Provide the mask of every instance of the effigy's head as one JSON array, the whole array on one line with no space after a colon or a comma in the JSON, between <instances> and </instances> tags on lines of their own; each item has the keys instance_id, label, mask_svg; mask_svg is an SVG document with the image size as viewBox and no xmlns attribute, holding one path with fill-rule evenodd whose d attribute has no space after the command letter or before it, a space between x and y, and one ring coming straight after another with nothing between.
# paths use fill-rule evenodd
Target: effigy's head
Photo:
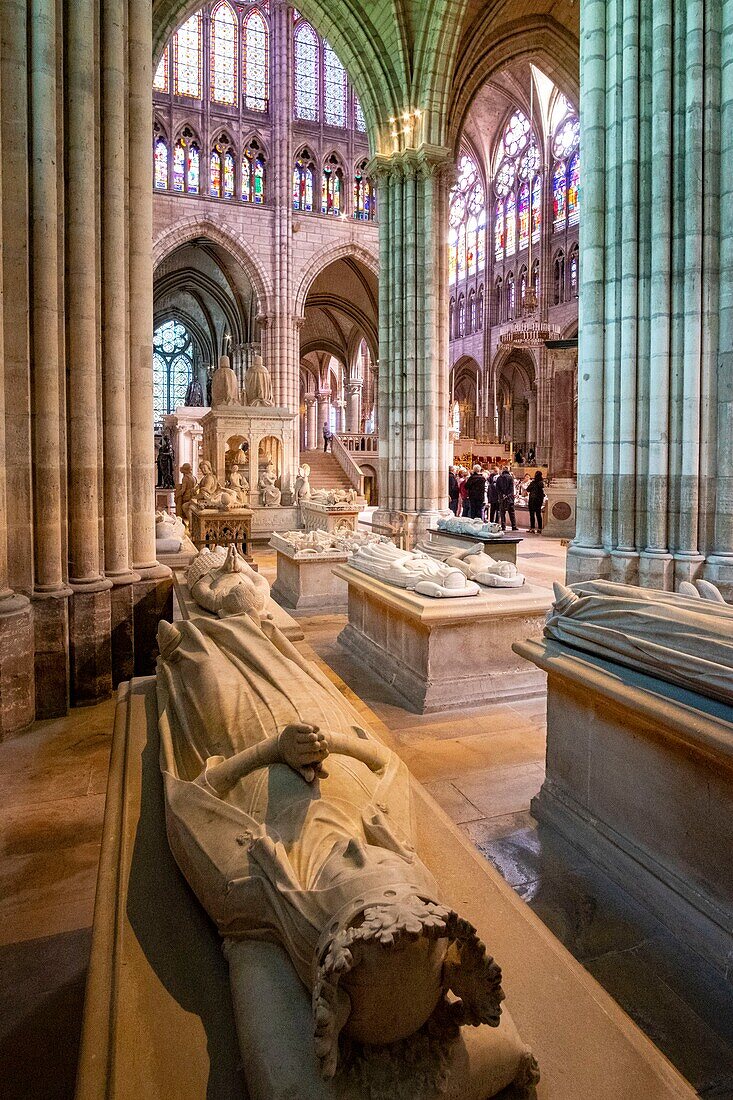
<instances>
[{"instance_id":1,"label":"effigy's head","mask_svg":"<svg viewBox=\"0 0 733 1100\"><path fill-rule=\"evenodd\" d=\"M339 1035L368 1046L385 1046L413 1037L435 1014L440 1005L445 1010L442 1016L454 1025L483 1023L498 1026L502 1002L501 971L487 952L474 927L446 906L413 892L413 885L395 885L370 890L335 916L321 936L316 950L313 1001L315 1048L324 1078L333 1077L339 1062ZM445 998L449 991L456 998L449 1005Z\"/></svg>"}]
</instances>

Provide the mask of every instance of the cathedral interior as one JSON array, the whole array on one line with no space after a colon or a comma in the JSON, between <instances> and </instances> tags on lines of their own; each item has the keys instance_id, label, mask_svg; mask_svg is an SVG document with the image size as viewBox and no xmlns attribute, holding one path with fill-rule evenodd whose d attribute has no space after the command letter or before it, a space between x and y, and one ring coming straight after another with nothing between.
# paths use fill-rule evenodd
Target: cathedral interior
<instances>
[{"instance_id":1,"label":"cathedral interior","mask_svg":"<svg viewBox=\"0 0 733 1100\"><path fill-rule=\"evenodd\" d=\"M2 0L0 27L0 1093L6 1100L490 1100L733 1100L733 3L728 0L298 0Z\"/></svg>"}]
</instances>

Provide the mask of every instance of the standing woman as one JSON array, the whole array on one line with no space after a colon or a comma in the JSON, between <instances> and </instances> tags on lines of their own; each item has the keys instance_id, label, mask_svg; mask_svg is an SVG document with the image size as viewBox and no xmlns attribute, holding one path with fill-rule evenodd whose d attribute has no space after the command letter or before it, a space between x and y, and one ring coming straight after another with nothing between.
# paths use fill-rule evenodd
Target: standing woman
<instances>
[{"instance_id":1,"label":"standing woman","mask_svg":"<svg viewBox=\"0 0 733 1100\"><path fill-rule=\"evenodd\" d=\"M538 535L542 533L542 510L545 498L545 488L542 471L537 470L528 488L528 504L530 524L530 532L535 532L535 520Z\"/></svg>"}]
</instances>

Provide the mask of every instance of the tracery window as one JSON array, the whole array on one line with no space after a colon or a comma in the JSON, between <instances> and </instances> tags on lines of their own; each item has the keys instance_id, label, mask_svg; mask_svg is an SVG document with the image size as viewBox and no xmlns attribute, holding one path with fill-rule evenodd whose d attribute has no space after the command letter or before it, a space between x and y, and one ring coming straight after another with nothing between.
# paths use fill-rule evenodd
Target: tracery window
<instances>
[{"instance_id":1,"label":"tracery window","mask_svg":"<svg viewBox=\"0 0 733 1100\"><path fill-rule=\"evenodd\" d=\"M455 315L455 307L456 305L455 300L452 296L449 301L449 339L453 339L456 335L454 331Z\"/></svg>"},{"instance_id":2,"label":"tracery window","mask_svg":"<svg viewBox=\"0 0 733 1100\"><path fill-rule=\"evenodd\" d=\"M539 239L541 211L541 159L538 145L529 120L521 110L515 110L504 128L496 156L496 170L494 174L494 190L497 198L494 215L495 260L499 261L529 247L531 233L533 241Z\"/></svg>"},{"instance_id":3,"label":"tracery window","mask_svg":"<svg viewBox=\"0 0 733 1100\"><path fill-rule=\"evenodd\" d=\"M376 191L373 183L367 174L367 160L365 159L355 168L353 191L353 217L359 220L373 220L375 216L376 198Z\"/></svg>"},{"instance_id":4,"label":"tracery window","mask_svg":"<svg viewBox=\"0 0 733 1100\"><path fill-rule=\"evenodd\" d=\"M565 300L565 258L564 253L561 249L556 255L553 266L554 276L554 305L562 304Z\"/></svg>"},{"instance_id":5,"label":"tracery window","mask_svg":"<svg viewBox=\"0 0 733 1100\"><path fill-rule=\"evenodd\" d=\"M172 189L177 192L199 193L199 148L193 133L189 127L185 127L174 146L172 168Z\"/></svg>"},{"instance_id":6,"label":"tracery window","mask_svg":"<svg viewBox=\"0 0 733 1100\"><path fill-rule=\"evenodd\" d=\"M318 38L313 28L306 22L299 22L295 29L294 36L294 111L296 119L317 121L319 117L319 53Z\"/></svg>"},{"instance_id":7,"label":"tracery window","mask_svg":"<svg viewBox=\"0 0 733 1100\"><path fill-rule=\"evenodd\" d=\"M210 156L209 193L213 197L230 199L234 197L235 191L235 162L234 153L230 142L226 134L222 134L219 140L215 143Z\"/></svg>"},{"instance_id":8,"label":"tracery window","mask_svg":"<svg viewBox=\"0 0 733 1100\"><path fill-rule=\"evenodd\" d=\"M468 295L467 316L467 335L473 334L476 330L476 298L475 289L471 288Z\"/></svg>"},{"instance_id":9,"label":"tracery window","mask_svg":"<svg viewBox=\"0 0 733 1100\"><path fill-rule=\"evenodd\" d=\"M238 23L237 16L227 0L220 0L211 11L210 50L210 97L213 102L234 107L237 102L238 34Z\"/></svg>"},{"instance_id":10,"label":"tracery window","mask_svg":"<svg viewBox=\"0 0 733 1100\"><path fill-rule=\"evenodd\" d=\"M157 189L167 189L168 185L168 143L156 123L154 134L154 187Z\"/></svg>"},{"instance_id":11,"label":"tracery window","mask_svg":"<svg viewBox=\"0 0 733 1100\"><path fill-rule=\"evenodd\" d=\"M154 90L163 93L168 93L169 89L170 48L167 43L155 74L153 85Z\"/></svg>"},{"instance_id":12,"label":"tracery window","mask_svg":"<svg viewBox=\"0 0 733 1100\"><path fill-rule=\"evenodd\" d=\"M358 132L366 132L366 123L361 104L355 93L353 98L354 106L354 127Z\"/></svg>"},{"instance_id":13,"label":"tracery window","mask_svg":"<svg viewBox=\"0 0 733 1100\"><path fill-rule=\"evenodd\" d=\"M531 284L537 299L539 298L540 285L539 274L539 261L537 259L533 262L531 276Z\"/></svg>"},{"instance_id":14,"label":"tracery window","mask_svg":"<svg viewBox=\"0 0 733 1100\"><path fill-rule=\"evenodd\" d=\"M245 109L266 112L269 106L269 35L267 23L259 10L255 9L249 13L244 22L243 36L242 92Z\"/></svg>"},{"instance_id":15,"label":"tracery window","mask_svg":"<svg viewBox=\"0 0 733 1100\"><path fill-rule=\"evenodd\" d=\"M503 312L503 282L500 277L496 279L494 297L495 323L501 323Z\"/></svg>"},{"instance_id":16,"label":"tracery window","mask_svg":"<svg viewBox=\"0 0 733 1100\"><path fill-rule=\"evenodd\" d=\"M577 298L579 291L579 250L576 242L571 249L569 256L569 286L571 298Z\"/></svg>"},{"instance_id":17,"label":"tracery window","mask_svg":"<svg viewBox=\"0 0 733 1100\"><path fill-rule=\"evenodd\" d=\"M173 58L174 78L173 82L175 94L197 99L201 99L202 75L202 18L200 10L190 17L173 36Z\"/></svg>"},{"instance_id":18,"label":"tracery window","mask_svg":"<svg viewBox=\"0 0 733 1100\"><path fill-rule=\"evenodd\" d=\"M457 181L450 193L449 218L449 282L455 282L481 271L485 268L485 233L486 221L484 189L475 160L470 153L464 151L459 160Z\"/></svg>"},{"instance_id":19,"label":"tracery window","mask_svg":"<svg viewBox=\"0 0 733 1100\"><path fill-rule=\"evenodd\" d=\"M457 337L463 337L465 333L465 298L462 292L458 297L457 316Z\"/></svg>"},{"instance_id":20,"label":"tracery window","mask_svg":"<svg viewBox=\"0 0 733 1100\"><path fill-rule=\"evenodd\" d=\"M484 288L482 283L479 287L477 298L477 313L476 322L477 330L480 331L483 329L484 319Z\"/></svg>"},{"instance_id":21,"label":"tracery window","mask_svg":"<svg viewBox=\"0 0 733 1100\"><path fill-rule=\"evenodd\" d=\"M552 143L552 154L555 159L553 171L553 228L556 232L564 230L565 226L577 224L580 214L580 127L578 115L567 99L559 94L553 107L551 123Z\"/></svg>"},{"instance_id":22,"label":"tracery window","mask_svg":"<svg viewBox=\"0 0 733 1100\"><path fill-rule=\"evenodd\" d=\"M514 319L515 315L516 299L516 290L514 276L511 271L506 277L505 292L505 318L508 320Z\"/></svg>"},{"instance_id":23,"label":"tracery window","mask_svg":"<svg viewBox=\"0 0 733 1100\"><path fill-rule=\"evenodd\" d=\"M336 127L345 128L347 124L347 80L345 70L329 43L324 42L323 58L324 62L324 119L327 124Z\"/></svg>"},{"instance_id":24,"label":"tracery window","mask_svg":"<svg viewBox=\"0 0 733 1100\"><path fill-rule=\"evenodd\" d=\"M193 343L191 335L186 327L178 321L172 320L159 325L155 331L153 341L153 401L155 428L160 431L165 416L184 404L187 389L192 376L193 366Z\"/></svg>"},{"instance_id":25,"label":"tracery window","mask_svg":"<svg viewBox=\"0 0 733 1100\"><path fill-rule=\"evenodd\" d=\"M313 208L315 174L316 170L314 158L306 147L296 158L293 175L293 204L294 210L304 212L311 212Z\"/></svg>"},{"instance_id":26,"label":"tracery window","mask_svg":"<svg viewBox=\"0 0 733 1100\"><path fill-rule=\"evenodd\" d=\"M344 204L344 176L341 164L337 156L333 153L325 162L322 174L322 186L321 213L338 216L343 212Z\"/></svg>"},{"instance_id":27,"label":"tracery window","mask_svg":"<svg viewBox=\"0 0 733 1100\"><path fill-rule=\"evenodd\" d=\"M519 277L519 303L520 313L524 312L527 290L527 268L523 265L520 270Z\"/></svg>"},{"instance_id":28,"label":"tracery window","mask_svg":"<svg viewBox=\"0 0 733 1100\"><path fill-rule=\"evenodd\" d=\"M265 163L264 154L259 143L254 138L246 147L242 155L241 174L241 197L243 201L259 204L263 203L265 198Z\"/></svg>"}]
</instances>

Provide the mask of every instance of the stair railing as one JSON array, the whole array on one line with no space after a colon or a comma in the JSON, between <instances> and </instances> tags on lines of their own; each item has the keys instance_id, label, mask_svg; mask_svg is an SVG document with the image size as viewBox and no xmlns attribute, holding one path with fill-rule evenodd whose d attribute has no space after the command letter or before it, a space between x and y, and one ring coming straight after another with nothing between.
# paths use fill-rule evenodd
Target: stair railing
<instances>
[{"instance_id":1,"label":"stair railing","mask_svg":"<svg viewBox=\"0 0 733 1100\"><path fill-rule=\"evenodd\" d=\"M364 476L361 469L338 436L333 435L331 439L331 450L350 483L360 497L364 497Z\"/></svg>"}]
</instances>

